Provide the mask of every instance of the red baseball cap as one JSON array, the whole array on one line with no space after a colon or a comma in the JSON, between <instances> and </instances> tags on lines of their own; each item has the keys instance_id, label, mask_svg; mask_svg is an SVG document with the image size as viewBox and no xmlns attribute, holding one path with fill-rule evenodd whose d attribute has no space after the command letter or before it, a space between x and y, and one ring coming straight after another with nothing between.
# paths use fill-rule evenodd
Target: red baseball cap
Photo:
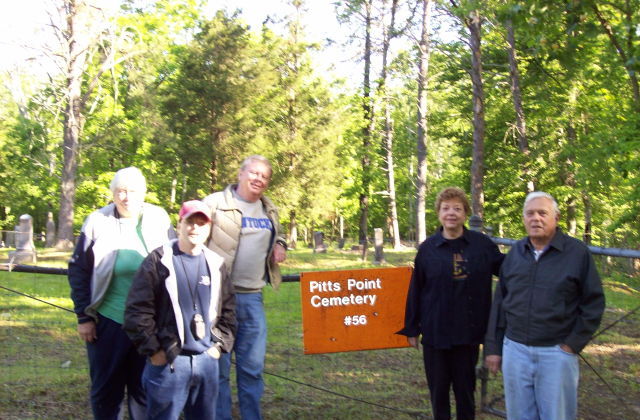
<instances>
[{"instance_id":1,"label":"red baseball cap","mask_svg":"<svg viewBox=\"0 0 640 420\"><path fill-rule=\"evenodd\" d=\"M210 214L211 212L210 208L203 202L199 200L191 200L183 203L179 213L180 220L187 219L193 215L199 213L205 216L208 222L211 222Z\"/></svg>"}]
</instances>

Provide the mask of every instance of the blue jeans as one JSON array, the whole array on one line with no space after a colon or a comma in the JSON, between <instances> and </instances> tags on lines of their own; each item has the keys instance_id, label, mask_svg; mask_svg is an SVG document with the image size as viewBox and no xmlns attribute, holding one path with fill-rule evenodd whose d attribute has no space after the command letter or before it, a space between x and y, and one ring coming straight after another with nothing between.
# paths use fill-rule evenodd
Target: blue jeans
<instances>
[{"instance_id":1,"label":"blue jeans","mask_svg":"<svg viewBox=\"0 0 640 420\"><path fill-rule=\"evenodd\" d=\"M503 347L503 356L502 365L507 413L507 418L515 420L574 420L577 415L577 392L579 376L579 367L577 355L568 353L562 350L559 345L551 346L528 346L512 341L505 337Z\"/></svg>"},{"instance_id":2,"label":"blue jeans","mask_svg":"<svg viewBox=\"0 0 640 420\"><path fill-rule=\"evenodd\" d=\"M183 410L186 420L215 420L216 398L218 391L218 360L205 353L194 355L178 355L171 365L156 366L147 361L142 378L143 385L147 394L147 420L177 420Z\"/></svg>"},{"instance_id":3,"label":"blue jeans","mask_svg":"<svg viewBox=\"0 0 640 420\"><path fill-rule=\"evenodd\" d=\"M255 420L262 419L260 407L260 402L264 389L263 375L266 347L267 329L262 296L262 292L256 293L236 293L236 317L238 326L233 350L236 362L236 375L240 413L243 420ZM231 354L225 352L220 359L220 385L217 409L217 418L223 420L230 420L232 402L229 376L231 364Z\"/></svg>"},{"instance_id":4,"label":"blue jeans","mask_svg":"<svg viewBox=\"0 0 640 420\"><path fill-rule=\"evenodd\" d=\"M89 362L91 382L91 403L94 420L114 420L120 418L120 412L126 389L128 398L129 417L134 420L144 420L145 406L145 396L141 381L141 377L145 364L145 358L138 354L134 346L122 328L122 325L98 313L98 321L96 325L97 340L86 344Z\"/></svg>"}]
</instances>

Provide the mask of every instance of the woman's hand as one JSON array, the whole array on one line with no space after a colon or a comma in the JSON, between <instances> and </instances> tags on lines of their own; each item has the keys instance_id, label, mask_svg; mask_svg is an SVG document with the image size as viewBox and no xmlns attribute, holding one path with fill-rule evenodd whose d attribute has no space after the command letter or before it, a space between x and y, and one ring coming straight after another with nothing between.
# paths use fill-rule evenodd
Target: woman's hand
<instances>
[{"instance_id":1,"label":"woman's hand","mask_svg":"<svg viewBox=\"0 0 640 420\"><path fill-rule=\"evenodd\" d=\"M94 342L97 338L96 325L94 321L90 321L88 322L80 323L77 328L80 338L85 341L90 343Z\"/></svg>"},{"instance_id":2,"label":"woman's hand","mask_svg":"<svg viewBox=\"0 0 640 420\"><path fill-rule=\"evenodd\" d=\"M407 337L409 344L417 350L419 350L419 341L417 336L413 337Z\"/></svg>"}]
</instances>

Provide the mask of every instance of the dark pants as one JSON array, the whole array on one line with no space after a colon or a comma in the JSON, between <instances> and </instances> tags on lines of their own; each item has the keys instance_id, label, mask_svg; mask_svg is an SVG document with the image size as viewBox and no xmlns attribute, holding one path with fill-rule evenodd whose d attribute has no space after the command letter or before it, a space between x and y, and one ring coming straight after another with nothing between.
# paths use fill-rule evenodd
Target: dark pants
<instances>
[{"instance_id":1,"label":"dark pants","mask_svg":"<svg viewBox=\"0 0 640 420\"><path fill-rule=\"evenodd\" d=\"M454 346L449 349L438 349L425 345L423 350L424 365L430 394L434 420L451 420L451 413L449 401L449 391L452 386L456 402L456 420L473 420L475 416L475 402L474 398L475 384L475 369L478 359L479 345L468 345Z\"/></svg>"},{"instance_id":2,"label":"dark pants","mask_svg":"<svg viewBox=\"0 0 640 420\"><path fill-rule=\"evenodd\" d=\"M98 339L92 343L87 343L91 382L91 402L94 418L98 420L107 420L118 419L126 387L128 398L128 405L130 418L136 420L145 418L145 409L146 401L141 382L141 378L145 363L145 358L137 353L135 348L123 330L121 324L99 314L99 320L96 327Z\"/></svg>"}]
</instances>

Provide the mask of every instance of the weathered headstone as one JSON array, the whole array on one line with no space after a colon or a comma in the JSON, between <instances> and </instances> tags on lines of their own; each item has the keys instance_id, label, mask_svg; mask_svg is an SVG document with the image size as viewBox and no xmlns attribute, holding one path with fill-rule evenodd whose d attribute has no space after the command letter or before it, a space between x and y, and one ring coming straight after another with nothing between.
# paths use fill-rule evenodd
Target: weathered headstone
<instances>
[{"instance_id":1,"label":"weathered headstone","mask_svg":"<svg viewBox=\"0 0 640 420\"><path fill-rule=\"evenodd\" d=\"M381 264L385 262L384 252L383 247L384 239L383 234L383 230L380 228L374 228L374 248L375 252L374 259L374 264Z\"/></svg>"},{"instance_id":2,"label":"weathered headstone","mask_svg":"<svg viewBox=\"0 0 640 420\"><path fill-rule=\"evenodd\" d=\"M19 217L19 225L16 229L15 238L15 245L16 251L9 252L9 260L11 263L18 264L22 262L27 262L36 263L36 251L33 239L33 231L32 216L25 214Z\"/></svg>"},{"instance_id":3,"label":"weathered headstone","mask_svg":"<svg viewBox=\"0 0 640 420\"><path fill-rule=\"evenodd\" d=\"M324 244L323 239L323 232L319 231L315 231L313 235L314 243L314 253L326 253L327 251L326 245Z\"/></svg>"},{"instance_id":4,"label":"weathered headstone","mask_svg":"<svg viewBox=\"0 0 640 420\"><path fill-rule=\"evenodd\" d=\"M55 223L53 219L53 212L48 212L47 220L46 225L45 247L53 247L55 244L55 237L56 227Z\"/></svg>"},{"instance_id":5,"label":"weathered headstone","mask_svg":"<svg viewBox=\"0 0 640 420\"><path fill-rule=\"evenodd\" d=\"M5 242L6 247L11 248L15 246L15 231L20 227L16 226L14 227L14 231L7 231L6 234L6 244Z\"/></svg>"}]
</instances>

